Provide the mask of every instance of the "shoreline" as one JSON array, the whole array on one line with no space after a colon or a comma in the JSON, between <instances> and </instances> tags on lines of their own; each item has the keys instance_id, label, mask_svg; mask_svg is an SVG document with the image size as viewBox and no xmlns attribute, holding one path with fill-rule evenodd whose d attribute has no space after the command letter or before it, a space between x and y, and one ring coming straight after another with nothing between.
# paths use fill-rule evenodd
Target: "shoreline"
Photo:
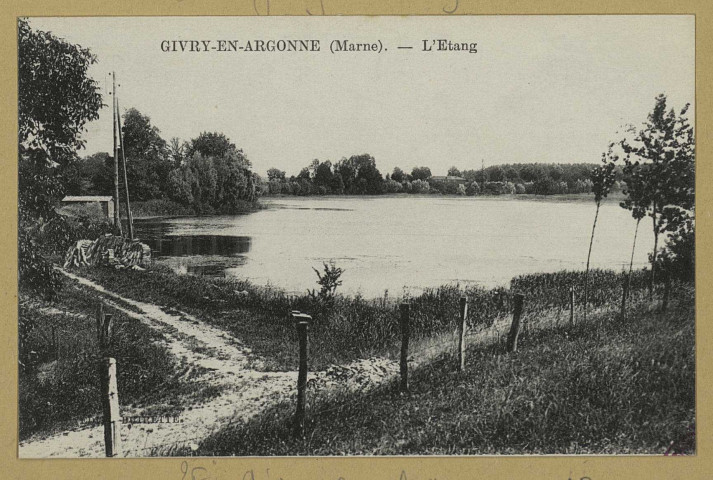
<instances>
[{"instance_id":1,"label":"shoreline","mask_svg":"<svg viewBox=\"0 0 713 480\"><path fill-rule=\"evenodd\" d=\"M547 203L560 203L564 202L579 203L593 202L594 197L592 193L570 194L540 195L534 194L513 194L468 196L437 194L421 194L394 193L390 194L370 195L315 195L305 196L279 194L262 196L256 201L257 207L229 214L217 212L211 213L199 213L191 212L173 213L177 204L173 204L163 211L157 211L142 213L142 209L146 202L134 202L132 210L134 220L147 220L196 217L209 217L231 215L235 216L253 213L262 210L271 208L271 204L284 200L308 201L313 200L363 200L367 201L377 199L404 199L408 198L423 199L429 198L438 199L461 199L465 201L527 201ZM622 193L618 192L603 199L602 204L618 203L626 197Z\"/></svg>"}]
</instances>

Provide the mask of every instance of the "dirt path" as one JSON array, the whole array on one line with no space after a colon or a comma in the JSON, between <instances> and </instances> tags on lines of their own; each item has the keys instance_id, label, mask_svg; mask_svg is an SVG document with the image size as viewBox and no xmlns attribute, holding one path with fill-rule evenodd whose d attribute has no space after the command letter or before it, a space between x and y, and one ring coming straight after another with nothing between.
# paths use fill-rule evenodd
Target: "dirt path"
<instances>
[{"instance_id":1,"label":"dirt path","mask_svg":"<svg viewBox=\"0 0 713 480\"><path fill-rule=\"evenodd\" d=\"M163 336L168 350L182 365L195 368L202 373L197 377L187 380L216 387L221 392L217 396L181 411L179 423L138 423L121 425L123 457L143 457L169 454L175 448L189 447L234 422L243 422L275 403L295 396L297 372L267 372L255 370L260 365L250 350L225 331L211 326L187 313L123 297L86 278L61 270L64 275L102 295L107 305L159 331ZM31 438L19 444L20 458L73 457L104 457L103 426L96 425L80 427L44 438ZM398 362L382 358L361 359L345 366L333 366L322 372L310 372L308 388L316 390L335 389L366 390L398 374ZM415 349L426 348L409 359L409 363L414 367L428 362L437 354L454 349L453 338L434 338L436 344L414 345ZM502 319L485 331L469 335L468 343L488 343L503 335L509 323L506 319ZM142 409L121 405L121 416L142 416Z\"/></svg>"},{"instance_id":2,"label":"dirt path","mask_svg":"<svg viewBox=\"0 0 713 480\"><path fill-rule=\"evenodd\" d=\"M183 364L205 368L209 373L196 380L206 381L222 390L220 395L181 413L179 423L158 423L123 425L121 432L124 456L146 456L164 453L174 446L190 446L233 421L247 420L273 402L291 396L296 384L297 372L260 372L249 368L251 351L225 332L210 326L183 312L162 309L158 306L126 298L114 293L91 281L68 272L63 272L66 276L102 294L109 306L162 332L169 350ZM58 457L104 457L103 426L91 426L61 433L42 439L30 439L20 444L19 453L21 458ZM122 407L122 416L141 415L141 411Z\"/></svg>"}]
</instances>

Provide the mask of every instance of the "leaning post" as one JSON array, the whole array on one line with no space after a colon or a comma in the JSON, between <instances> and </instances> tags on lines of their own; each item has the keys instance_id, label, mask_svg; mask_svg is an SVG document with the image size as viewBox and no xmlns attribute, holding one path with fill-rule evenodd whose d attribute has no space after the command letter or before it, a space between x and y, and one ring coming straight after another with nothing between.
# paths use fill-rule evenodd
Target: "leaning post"
<instances>
[{"instance_id":1,"label":"leaning post","mask_svg":"<svg viewBox=\"0 0 713 480\"><path fill-rule=\"evenodd\" d=\"M100 301L96 316L98 341L100 350L99 371L101 391L101 399L103 414L103 420L106 457L117 457L122 455L120 431L121 427L116 369L116 360L109 357L109 348L112 329L112 314L104 314L104 304Z\"/></svg>"},{"instance_id":2,"label":"leaning post","mask_svg":"<svg viewBox=\"0 0 713 480\"><path fill-rule=\"evenodd\" d=\"M520 321L522 312L524 295L519 293L514 295L514 305L512 325L507 340L507 348L508 352L517 352L517 343L520 331Z\"/></svg>"},{"instance_id":3,"label":"leaning post","mask_svg":"<svg viewBox=\"0 0 713 480\"><path fill-rule=\"evenodd\" d=\"M299 365L297 387L297 405L295 417L295 433L300 436L304 436L306 404L306 393L308 370L308 335L309 325L312 320L311 316L296 311L292 311L292 317L296 323L299 345Z\"/></svg>"},{"instance_id":4,"label":"leaning post","mask_svg":"<svg viewBox=\"0 0 713 480\"><path fill-rule=\"evenodd\" d=\"M406 303L402 303L400 306L400 324L402 336L401 352L400 357L400 392L408 392L408 351L410 331L410 304Z\"/></svg>"},{"instance_id":5,"label":"leaning post","mask_svg":"<svg viewBox=\"0 0 713 480\"><path fill-rule=\"evenodd\" d=\"M459 343L459 348L458 352L459 356L459 365L458 370L461 372L465 370L465 352L466 348L465 335L467 326L466 321L468 310L468 306L467 297L463 296L460 299L460 320L458 325Z\"/></svg>"}]
</instances>

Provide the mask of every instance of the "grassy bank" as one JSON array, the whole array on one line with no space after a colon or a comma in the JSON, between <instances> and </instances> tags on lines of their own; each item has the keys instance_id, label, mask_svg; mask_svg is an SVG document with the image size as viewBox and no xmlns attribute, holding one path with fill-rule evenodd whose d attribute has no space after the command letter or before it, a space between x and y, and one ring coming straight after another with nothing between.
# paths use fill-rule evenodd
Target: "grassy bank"
<instances>
[{"instance_id":1,"label":"grassy bank","mask_svg":"<svg viewBox=\"0 0 713 480\"><path fill-rule=\"evenodd\" d=\"M459 298L467 294L469 301L468 325L471 332L484 330L500 319L510 319L513 293L525 295L524 330L517 355L503 355L502 345L472 344L468 353L468 373L456 375L452 356L437 356L410 372L412 393L403 396L391 382L365 394L320 393L309 400L310 422L305 440L289 435L293 404L280 403L245 425L228 428L203 442L201 455L275 455L509 453L660 453L673 440L682 451L691 452L685 437L694 419L694 318L692 285L675 283L667 315L656 312L663 289L658 285L652 301L646 289L647 271L634 272L629 319L619 319L623 275L612 271L590 271L589 317L584 322L581 293L585 273L568 271L515 277L508 288L488 289L451 285L429 290L412 298L390 297L375 299L338 295L328 301L307 295L290 297L280 290L253 285L246 281L178 275L158 265L144 272L94 268L79 269L79 273L126 297L184 310L234 335L261 360L255 364L267 370L296 370L297 336L289 311L298 309L314 316L310 331L310 367L312 371L374 355L397 359L400 337L398 306L403 301L410 302L413 351L450 335L457 323ZM94 321L96 298L70 282L51 306L22 301L21 317L35 318L46 332L30 332L27 349L41 352L21 378L21 422L24 438L33 433L46 432L99 413L96 380L89 374L96 351ZM119 340L113 353L118 359L129 358L119 377L122 404L178 410L201 391L185 390L179 365L173 364L156 333L141 324L118 314ZM51 324L60 321L68 356L53 364L53 347L41 342ZM575 286L578 324L569 328L569 286Z\"/></svg>"},{"instance_id":2,"label":"grassy bank","mask_svg":"<svg viewBox=\"0 0 713 480\"><path fill-rule=\"evenodd\" d=\"M101 420L101 408L97 365L99 354L94 313L97 307L98 297L73 282L67 280L56 301L49 303L21 294L19 302L19 323L21 340L19 382L19 411L20 441L35 435L44 435ZM215 394L192 383L189 387L188 380L201 372L194 369L188 376L185 368L170 354L162 341L162 335L138 321L118 312L108 309L114 316L114 331L109 354L118 360L117 379L122 406L139 409L146 414L175 414L196 399Z\"/></svg>"},{"instance_id":3,"label":"grassy bank","mask_svg":"<svg viewBox=\"0 0 713 480\"><path fill-rule=\"evenodd\" d=\"M154 199L145 201L131 201L131 208L134 219L165 217L224 214L238 214L252 212L265 207L258 202L240 201L235 209L228 213L216 211L208 207L197 209L192 206L185 206L169 199ZM89 203L87 204L62 204L57 206L58 213L71 217L87 218L97 222L103 222L107 220L106 216L98 203ZM127 223L125 206L122 201L120 212L123 222Z\"/></svg>"},{"instance_id":4,"label":"grassy bank","mask_svg":"<svg viewBox=\"0 0 713 480\"><path fill-rule=\"evenodd\" d=\"M207 215L233 215L252 212L264 208L259 202L237 201L230 212L218 211L208 206L203 206L198 208L191 206L185 206L170 200L164 199L154 199L145 201L131 203L133 217L137 219L161 217L178 216ZM122 210L122 216L124 216L124 210Z\"/></svg>"},{"instance_id":5,"label":"grassy bank","mask_svg":"<svg viewBox=\"0 0 713 480\"><path fill-rule=\"evenodd\" d=\"M258 286L236 279L219 279L188 275L177 275L166 267L155 266L146 272L118 271L107 269L83 269L79 273L93 279L107 288L128 297L186 311L232 334L264 360L261 368L269 370L295 370L297 363L296 332L289 311L297 310L311 314L313 318L310 335L312 368L320 369L375 355L397 358L400 335L398 306L405 299L411 304L411 332L414 341L453 331L458 318L459 298L465 294L469 299L468 325L475 330L488 327L496 320L510 314L512 290L526 294L525 317L534 319L541 311L553 309L561 313L568 309L568 288L574 285L578 293L577 302L581 306L584 278L583 272L561 272L554 274L529 275L513 279L513 290L501 288L488 289L450 285L428 290L413 298L389 297L378 299L366 299L359 296L336 295L333 300L326 302L308 295L292 297L277 289ZM614 271L590 271L590 309L614 301L617 305L621 297L622 276ZM634 295L640 295L645 289L645 271L635 273L632 288Z\"/></svg>"},{"instance_id":6,"label":"grassy bank","mask_svg":"<svg viewBox=\"0 0 713 480\"><path fill-rule=\"evenodd\" d=\"M571 327L566 324L531 330L521 338L517 354L504 354L501 344L473 345L467 352L467 372L458 374L452 356L444 356L410 373L411 393L402 395L394 382L366 393L308 398L308 421L304 437L295 437L290 426L295 404L281 403L243 425L227 428L203 441L197 454L204 455L495 454L591 454L632 453L663 454L673 441L672 452L692 454L694 447L694 305L691 285L676 289L667 313L657 312L658 302L637 301L625 322L612 310L590 314L589 320Z\"/></svg>"}]
</instances>

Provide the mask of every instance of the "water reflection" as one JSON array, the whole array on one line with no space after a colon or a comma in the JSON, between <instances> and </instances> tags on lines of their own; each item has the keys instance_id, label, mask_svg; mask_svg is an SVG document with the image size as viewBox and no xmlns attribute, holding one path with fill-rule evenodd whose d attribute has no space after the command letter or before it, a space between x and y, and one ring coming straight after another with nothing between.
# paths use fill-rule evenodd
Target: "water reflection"
<instances>
[{"instance_id":1,"label":"water reflection","mask_svg":"<svg viewBox=\"0 0 713 480\"><path fill-rule=\"evenodd\" d=\"M136 222L136 232L139 239L151 247L152 253L155 257L184 257L195 256L224 257L239 256L250 251L252 244L252 237L248 236L204 234L189 234L177 228L177 224L169 220L158 221L145 220Z\"/></svg>"},{"instance_id":2,"label":"water reflection","mask_svg":"<svg viewBox=\"0 0 713 480\"><path fill-rule=\"evenodd\" d=\"M170 235L158 238L146 238L142 240L150 246L153 254L158 257L179 257L203 255L210 256L232 256L244 254L249 252L251 247L251 237L245 236L192 235L184 236L175 236Z\"/></svg>"},{"instance_id":3,"label":"water reflection","mask_svg":"<svg viewBox=\"0 0 713 480\"><path fill-rule=\"evenodd\" d=\"M189 261L183 262L175 259L171 259L166 262L177 274L189 274L203 276L225 278L227 269L230 268L235 268L245 264L245 259L240 259L243 261L224 263L210 263L212 262L204 263L199 259L192 259Z\"/></svg>"}]
</instances>

